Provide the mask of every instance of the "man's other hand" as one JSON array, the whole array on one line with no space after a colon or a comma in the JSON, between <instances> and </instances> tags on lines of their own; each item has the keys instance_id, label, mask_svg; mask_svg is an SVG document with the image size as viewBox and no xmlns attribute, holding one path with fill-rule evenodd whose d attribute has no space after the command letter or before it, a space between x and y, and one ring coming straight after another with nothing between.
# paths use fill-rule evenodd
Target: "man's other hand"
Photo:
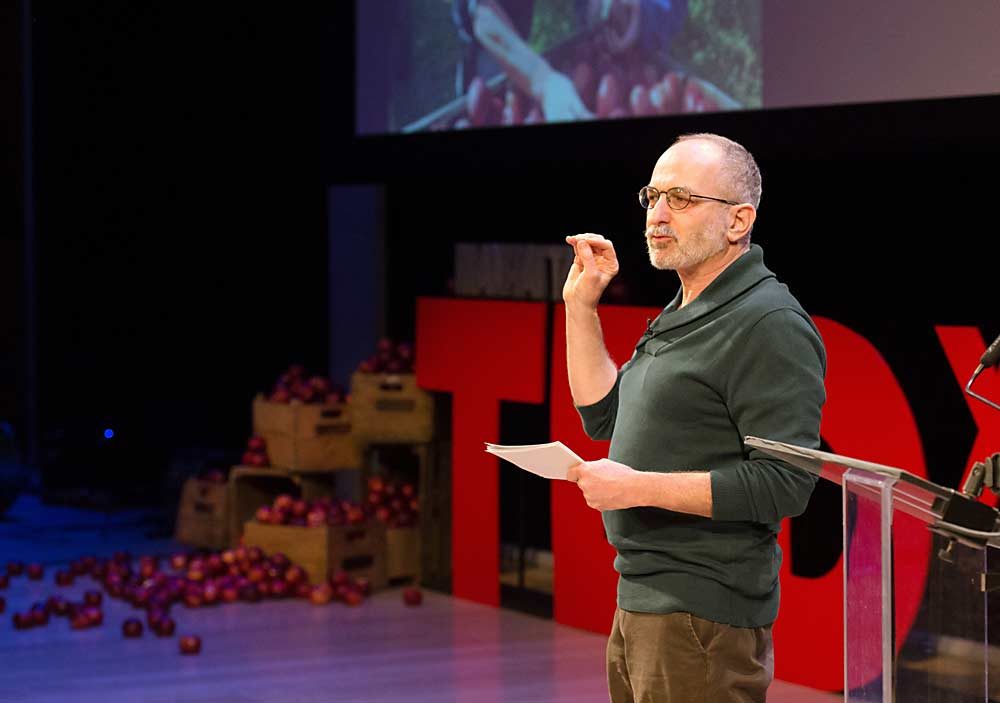
<instances>
[{"instance_id":1,"label":"man's other hand","mask_svg":"<svg viewBox=\"0 0 1000 703\"><path fill-rule=\"evenodd\" d=\"M636 506L637 482L642 473L620 463L607 459L603 459L591 462L584 462L569 468L567 479L577 483L589 507L600 511L622 509Z\"/></svg>"}]
</instances>

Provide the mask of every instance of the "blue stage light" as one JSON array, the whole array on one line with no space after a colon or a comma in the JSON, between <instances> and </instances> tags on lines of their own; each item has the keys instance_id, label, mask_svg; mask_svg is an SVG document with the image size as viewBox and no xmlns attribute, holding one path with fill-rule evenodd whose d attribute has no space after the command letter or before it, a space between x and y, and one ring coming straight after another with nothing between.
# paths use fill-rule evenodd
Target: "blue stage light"
<instances>
[{"instance_id":1,"label":"blue stage light","mask_svg":"<svg viewBox=\"0 0 1000 703\"><path fill-rule=\"evenodd\" d=\"M112 429L108 428L106 430L105 428L103 435L105 439L112 439L115 435L114 431Z\"/></svg>"}]
</instances>

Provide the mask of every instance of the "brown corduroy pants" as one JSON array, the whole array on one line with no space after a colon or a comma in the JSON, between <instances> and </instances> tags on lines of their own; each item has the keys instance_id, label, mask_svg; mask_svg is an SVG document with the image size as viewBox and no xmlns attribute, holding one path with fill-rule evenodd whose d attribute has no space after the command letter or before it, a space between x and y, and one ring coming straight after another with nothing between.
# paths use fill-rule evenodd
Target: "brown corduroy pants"
<instances>
[{"instance_id":1,"label":"brown corduroy pants","mask_svg":"<svg viewBox=\"0 0 1000 703\"><path fill-rule=\"evenodd\" d=\"M767 688L773 676L773 652L770 626L758 628L740 628L705 620L687 613L654 614L616 610L607 649L607 670L610 698L613 703L765 703Z\"/></svg>"}]
</instances>

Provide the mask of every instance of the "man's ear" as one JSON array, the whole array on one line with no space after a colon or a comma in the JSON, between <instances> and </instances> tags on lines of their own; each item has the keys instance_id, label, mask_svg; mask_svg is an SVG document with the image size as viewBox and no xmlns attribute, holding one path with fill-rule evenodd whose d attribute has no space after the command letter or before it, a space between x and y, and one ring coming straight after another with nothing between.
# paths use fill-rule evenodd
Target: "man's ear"
<instances>
[{"instance_id":1,"label":"man's ear","mask_svg":"<svg viewBox=\"0 0 1000 703\"><path fill-rule=\"evenodd\" d=\"M745 238L749 233L756 219L756 210L750 203L744 203L733 207L730 214L730 221L727 233L727 237L729 241L735 243Z\"/></svg>"}]
</instances>

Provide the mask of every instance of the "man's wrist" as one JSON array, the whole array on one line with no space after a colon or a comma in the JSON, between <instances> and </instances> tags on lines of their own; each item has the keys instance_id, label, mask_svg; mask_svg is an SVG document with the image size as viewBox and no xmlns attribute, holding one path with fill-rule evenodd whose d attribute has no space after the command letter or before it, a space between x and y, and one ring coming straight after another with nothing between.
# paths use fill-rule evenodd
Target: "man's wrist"
<instances>
[{"instance_id":1,"label":"man's wrist","mask_svg":"<svg viewBox=\"0 0 1000 703\"><path fill-rule=\"evenodd\" d=\"M565 301L565 306L567 318L576 321L582 321L589 320L597 316L598 309L596 304L573 301Z\"/></svg>"},{"instance_id":2,"label":"man's wrist","mask_svg":"<svg viewBox=\"0 0 1000 703\"><path fill-rule=\"evenodd\" d=\"M651 505L650 498L650 479L653 475L652 473L632 469L633 473L628 487L629 501L633 507L643 507Z\"/></svg>"}]
</instances>

